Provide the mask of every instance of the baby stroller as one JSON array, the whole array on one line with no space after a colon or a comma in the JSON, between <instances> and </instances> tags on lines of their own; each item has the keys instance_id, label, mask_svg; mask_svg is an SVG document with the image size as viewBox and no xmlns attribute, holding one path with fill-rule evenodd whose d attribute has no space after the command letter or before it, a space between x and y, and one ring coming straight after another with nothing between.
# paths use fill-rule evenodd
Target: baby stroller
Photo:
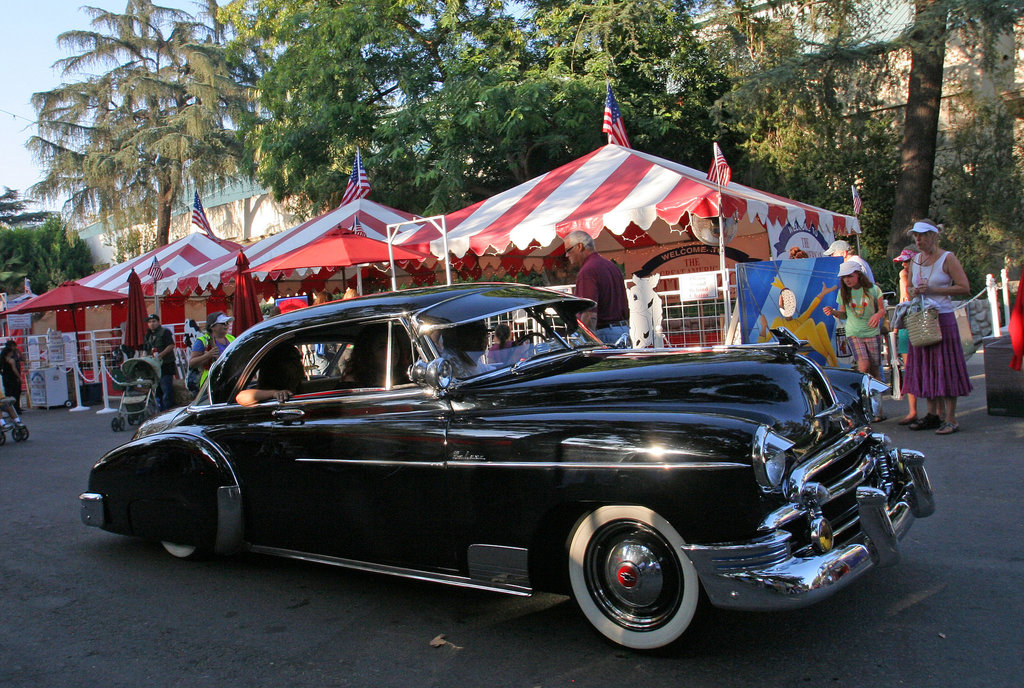
<instances>
[{"instance_id":1,"label":"baby stroller","mask_svg":"<svg viewBox=\"0 0 1024 688\"><path fill-rule=\"evenodd\" d=\"M0 445L5 444L7 432L10 431L15 442L21 442L29 438L29 431L17 413L14 407L14 399L11 397L3 397L0 401Z\"/></svg>"},{"instance_id":2,"label":"baby stroller","mask_svg":"<svg viewBox=\"0 0 1024 688\"><path fill-rule=\"evenodd\" d=\"M125 361L119 369L114 369L111 373L115 386L123 392L117 414L111 420L112 430L116 432L125 430L126 425L137 425L156 414L157 408L155 391L160 379L159 367L155 358L133 358Z\"/></svg>"}]
</instances>

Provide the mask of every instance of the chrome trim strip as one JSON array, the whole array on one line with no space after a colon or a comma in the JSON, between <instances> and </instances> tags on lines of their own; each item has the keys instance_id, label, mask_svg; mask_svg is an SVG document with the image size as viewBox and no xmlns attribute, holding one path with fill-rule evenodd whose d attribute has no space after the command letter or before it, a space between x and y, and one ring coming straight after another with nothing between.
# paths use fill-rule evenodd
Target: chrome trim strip
<instances>
[{"instance_id":1,"label":"chrome trim strip","mask_svg":"<svg viewBox=\"0 0 1024 688\"><path fill-rule=\"evenodd\" d=\"M513 585L503 585L496 583L485 583L462 576L424 571L323 555L312 554L279 548L256 545L251 545L247 548L252 552L341 567L375 573L379 573L412 579L445 584L468 588L499 592L519 596L530 596L533 590L529 587Z\"/></svg>"},{"instance_id":2,"label":"chrome trim strip","mask_svg":"<svg viewBox=\"0 0 1024 688\"><path fill-rule=\"evenodd\" d=\"M422 467L439 468L453 467L528 468L595 469L634 469L657 470L697 469L706 470L731 469L750 469L748 464L729 462L699 462L674 464L666 463L623 463L573 462L544 462L459 460L455 459L447 462L426 462L391 460L357 459L336 459L296 458L296 462L311 463Z\"/></svg>"},{"instance_id":3,"label":"chrome trim strip","mask_svg":"<svg viewBox=\"0 0 1024 688\"><path fill-rule=\"evenodd\" d=\"M321 458L301 457L293 460L297 463L315 463L328 464L361 465L381 466L385 467L394 466L423 467L441 469L445 468L446 462L407 461L397 460L355 459L337 459Z\"/></svg>"}]
</instances>

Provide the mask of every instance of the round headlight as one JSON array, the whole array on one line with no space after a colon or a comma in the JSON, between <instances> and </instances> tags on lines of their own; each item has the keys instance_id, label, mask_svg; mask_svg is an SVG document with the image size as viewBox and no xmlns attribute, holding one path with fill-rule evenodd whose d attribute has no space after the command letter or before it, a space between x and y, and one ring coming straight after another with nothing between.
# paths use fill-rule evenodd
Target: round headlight
<instances>
[{"instance_id":1,"label":"round headlight","mask_svg":"<svg viewBox=\"0 0 1024 688\"><path fill-rule=\"evenodd\" d=\"M761 426L756 433L752 454L752 463L756 479L763 490L774 492L780 490L789 464L789 450L793 447L794 443L771 430L766 426Z\"/></svg>"}]
</instances>

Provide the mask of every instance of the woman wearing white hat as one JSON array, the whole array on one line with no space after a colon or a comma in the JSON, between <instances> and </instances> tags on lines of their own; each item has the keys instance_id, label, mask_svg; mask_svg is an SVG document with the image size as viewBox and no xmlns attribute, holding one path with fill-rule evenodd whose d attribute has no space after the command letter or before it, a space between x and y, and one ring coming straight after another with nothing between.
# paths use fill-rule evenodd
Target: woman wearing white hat
<instances>
[{"instance_id":1,"label":"woman wearing white hat","mask_svg":"<svg viewBox=\"0 0 1024 688\"><path fill-rule=\"evenodd\" d=\"M967 370L951 297L970 295L969 282L961 263L953 253L940 249L938 245L939 228L933 221L925 219L914 223L910 231L920 252L911 262L911 297L923 297L925 307L937 307L942 341L926 347L910 346L903 385L903 393L927 399L928 415L908 425L911 429L918 430L937 428L936 434L945 435L957 432L959 427L955 416L957 397L968 395L972 389Z\"/></svg>"},{"instance_id":2,"label":"woman wearing white hat","mask_svg":"<svg viewBox=\"0 0 1024 688\"><path fill-rule=\"evenodd\" d=\"M840 284L839 309L828 307L823 308L824 313L846 321L845 328L847 338L851 344L859 371L880 379L881 356L882 346L880 331L880 324L885 314L885 306L881 289L870 280L859 262L848 260L841 264L839 270ZM879 422L884 419L881 415L872 420Z\"/></svg>"}]
</instances>

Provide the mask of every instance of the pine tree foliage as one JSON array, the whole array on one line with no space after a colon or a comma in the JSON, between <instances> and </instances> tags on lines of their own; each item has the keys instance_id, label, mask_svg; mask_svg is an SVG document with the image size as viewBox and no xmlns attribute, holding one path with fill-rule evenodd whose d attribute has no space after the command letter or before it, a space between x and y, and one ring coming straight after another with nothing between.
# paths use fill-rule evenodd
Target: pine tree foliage
<instances>
[{"instance_id":1,"label":"pine tree foliage","mask_svg":"<svg viewBox=\"0 0 1024 688\"><path fill-rule=\"evenodd\" d=\"M232 127L248 110L247 94L237 83L228 64L223 46L223 24L205 24L183 11L160 7L149 0L129 0L123 14L92 7L82 8L91 17L91 30L68 31L57 38L60 46L74 53L56 64L67 81L53 90L34 94L32 101L38 113L38 135L30 139L29 146L46 170L46 177L32 189L34 196L62 203L65 215L85 223L101 217L120 227L156 221L158 244L167 243L171 213L176 204L188 204L187 193L198 186L225 181L236 171L240 147ZM216 2L208 0L208 10L216 10Z\"/></svg>"}]
</instances>

